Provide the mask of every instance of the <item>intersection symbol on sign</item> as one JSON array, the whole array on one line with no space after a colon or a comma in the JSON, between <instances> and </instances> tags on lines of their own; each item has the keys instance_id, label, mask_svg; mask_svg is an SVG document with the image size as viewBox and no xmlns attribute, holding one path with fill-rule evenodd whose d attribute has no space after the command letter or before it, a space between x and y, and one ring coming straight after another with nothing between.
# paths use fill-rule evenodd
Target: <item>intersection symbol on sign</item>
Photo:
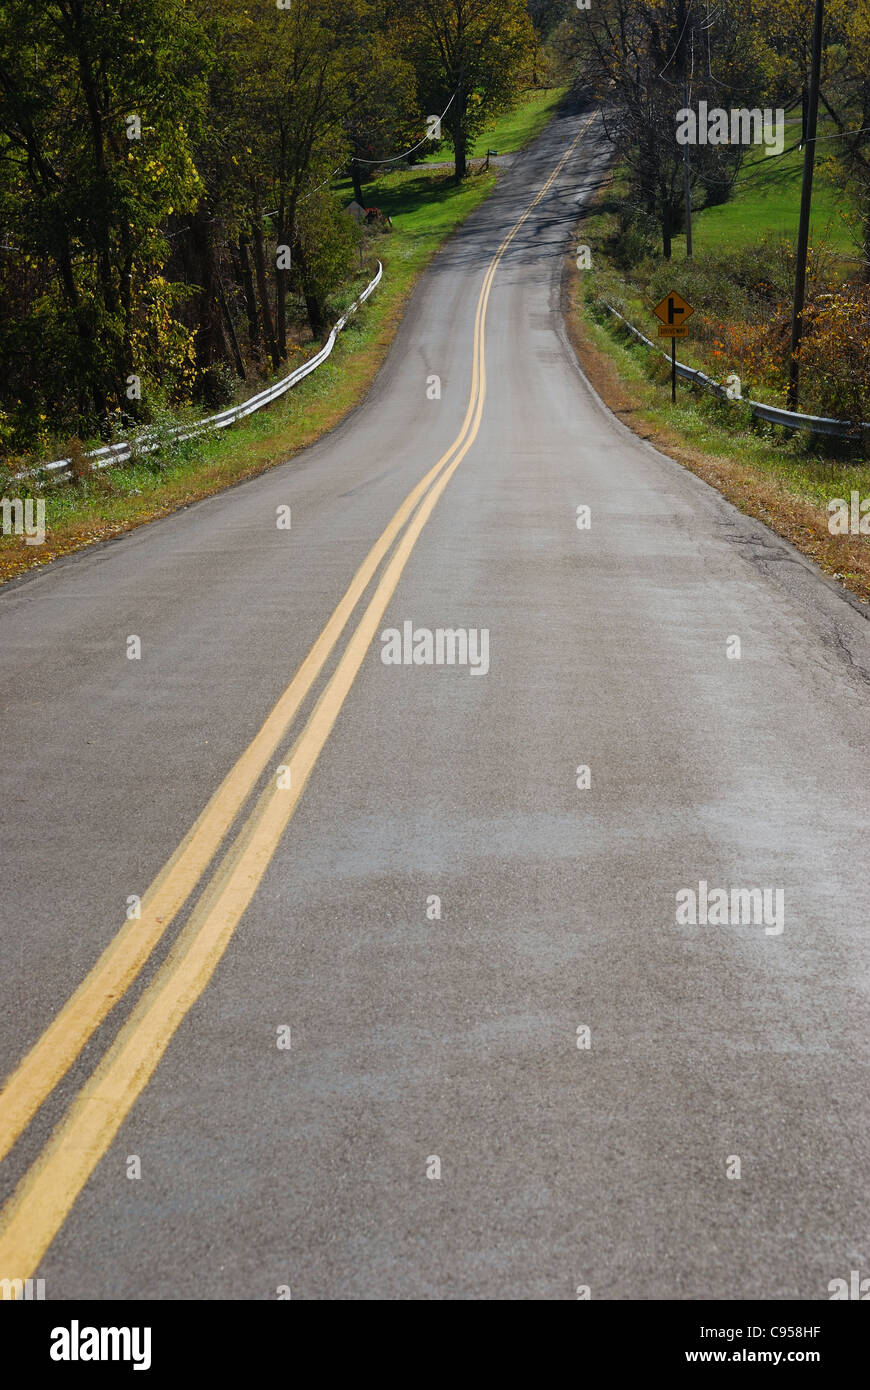
<instances>
[{"instance_id":1,"label":"intersection symbol on sign","mask_svg":"<svg viewBox=\"0 0 870 1390\"><path fill-rule=\"evenodd\" d=\"M654 308L653 312L666 326L670 327L682 325L694 312L693 308L677 292L672 291ZM681 334L677 336L685 336Z\"/></svg>"}]
</instances>

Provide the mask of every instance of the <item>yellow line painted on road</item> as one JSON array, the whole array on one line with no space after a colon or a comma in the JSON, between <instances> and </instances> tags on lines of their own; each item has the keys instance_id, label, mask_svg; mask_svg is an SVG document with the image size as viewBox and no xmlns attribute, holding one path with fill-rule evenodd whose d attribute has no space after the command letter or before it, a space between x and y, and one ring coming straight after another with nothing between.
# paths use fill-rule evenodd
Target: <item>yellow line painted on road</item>
<instances>
[{"instance_id":1,"label":"yellow line painted on road","mask_svg":"<svg viewBox=\"0 0 870 1390\"><path fill-rule=\"evenodd\" d=\"M0 1094L0 1161L4 1158L59 1080L64 1076L98 1026L121 999L182 907L192 894L252 790L293 721L380 564L420 500L461 443L471 423L477 392L477 363L475 359L469 404L459 436L406 498L354 576L346 592L289 685L244 753L237 761L171 858L142 897L140 918L125 923L59 1013L9 1077Z\"/></svg>"},{"instance_id":2,"label":"yellow line painted on road","mask_svg":"<svg viewBox=\"0 0 870 1390\"><path fill-rule=\"evenodd\" d=\"M400 540L336 668L295 743L282 761L290 770L290 787L284 789L274 779L265 789L220 864L174 946L117 1037L5 1207L0 1223L0 1270L23 1279L31 1277L87 1181L154 1072L179 1025L207 985L269 865L347 697L415 545L440 496L479 434L486 391L484 331L487 305L495 273L505 251L539 201L545 196L595 116L583 127L538 194L498 248L484 278L475 318L471 397L463 431L449 451L426 478L436 476ZM418 498L426 480L414 491Z\"/></svg>"}]
</instances>

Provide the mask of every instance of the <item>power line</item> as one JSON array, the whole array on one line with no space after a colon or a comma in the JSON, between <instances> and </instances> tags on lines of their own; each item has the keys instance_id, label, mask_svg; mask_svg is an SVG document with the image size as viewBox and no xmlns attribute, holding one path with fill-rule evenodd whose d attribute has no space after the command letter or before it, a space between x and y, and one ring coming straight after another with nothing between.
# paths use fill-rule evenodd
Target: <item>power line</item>
<instances>
[{"instance_id":1,"label":"power line","mask_svg":"<svg viewBox=\"0 0 870 1390\"><path fill-rule=\"evenodd\" d=\"M350 163L358 163L376 166L398 162L406 158L422 146L431 137L427 134L421 141L410 149L398 155L377 160L365 160L352 156L334 169L327 178L300 198L300 203L304 202L313 197L315 193L328 184ZM458 93L458 87L438 119L440 123L449 110ZM183 227L167 236L170 240L190 230L188 227ZM261 214L263 218L277 216L278 209ZM218 213L208 221L214 222L220 219Z\"/></svg>"},{"instance_id":2,"label":"power line","mask_svg":"<svg viewBox=\"0 0 870 1390\"><path fill-rule=\"evenodd\" d=\"M400 161L416 151L430 139L428 132L419 143L404 153L393 157L376 160L366 160L353 156L349 162L376 166ZM438 119L439 124L450 108L458 92L457 88L444 111Z\"/></svg>"},{"instance_id":3,"label":"power line","mask_svg":"<svg viewBox=\"0 0 870 1390\"><path fill-rule=\"evenodd\" d=\"M332 181L335 176L349 164L355 163L376 166L399 162L407 157L421 147L430 138L428 132L419 143L401 154L376 160L367 160L354 156L340 165L322 182L301 198L299 202L304 202L322 188ZM450 108L458 92L457 88L444 110L438 118L439 124ZM277 209L273 212L262 214L266 216L276 216Z\"/></svg>"},{"instance_id":4,"label":"power line","mask_svg":"<svg viewBox=\"0 0 870 1390\"><path fill-rule=\"evenodd\" d=\"M870 132L870 126L852 129L854 130L843 131L833 135L818 137L815 138L815 143L820 143L824 141L843 138L849 135Z\"/></svg>"}]
</instances>

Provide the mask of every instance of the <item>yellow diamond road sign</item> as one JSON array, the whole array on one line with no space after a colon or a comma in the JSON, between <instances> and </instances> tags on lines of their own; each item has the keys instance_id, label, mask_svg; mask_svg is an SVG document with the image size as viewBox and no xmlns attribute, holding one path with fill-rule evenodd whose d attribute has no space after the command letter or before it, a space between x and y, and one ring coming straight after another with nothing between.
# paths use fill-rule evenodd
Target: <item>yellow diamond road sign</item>
<instances>
[{"instance_id":1,"label":"yellow diamond road sign","mask_svg":"<svg viewBox=\"0 0 870 1390\"><path fill-rule=\"evenodd\" d=\"M672 291L654 308L653 312L667 327L680 326L693 314L694 310L677 292ZM683 333L678 333L673 336L685 336Z\"/></svg>"}]
</instances>

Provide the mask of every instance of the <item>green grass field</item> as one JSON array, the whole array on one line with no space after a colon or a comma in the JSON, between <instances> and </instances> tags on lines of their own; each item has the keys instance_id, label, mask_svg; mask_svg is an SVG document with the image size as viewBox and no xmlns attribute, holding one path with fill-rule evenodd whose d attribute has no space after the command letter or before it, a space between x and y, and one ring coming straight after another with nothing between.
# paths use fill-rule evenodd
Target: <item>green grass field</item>
<instances>
[{"instance_id":1,"label":"green grass field","mask_svg":"<svg viewBox=\"0 0 870 1390\"><path fill-rule=\"evenodd\" d=\"M449 175L440 170L431 170L419 166L414 169L388 173L365 185L367 207L375 206L392 218L394 229L392 237L374 243L375 248L385 245L389 251L400 250L403 259L438 244L480 199L481 180L487 179L487 175L475 175L472 180L458 187ZM354 197L350 180L335 184L335 189L342 201L348 202ZM492 187L491 177L485 187Z\"/></svg>"},{"instance_id":2,"label":"green grass field","mask_svg":"<svg viewBox=\"0 0 870 1390\"><path fill-rule=\"evenodd\" d=\"M697 213L693 220L694 253L732 250L755 243L760 236L796 238L803 162L803 151L787 149L800 135L800 119L788 118L786 128L786 152L781 156L766 156L763 147L752 147L744 160L730 200ZM856 255L855 244L843 219L844 201L842 193L825 170L823 160L825 145L820 143L813 189L811 232L811 244L817 246L824 242L839 256ZM673 259L685 260L685 235L674 238ZM819 137L831 134L831 122L820 121Z\"/></svg>"},{"instance_id":3,"label":"green grass field","mask_svg":"<svg viewBox=\"0 0 870 1390\"><path fill-rule=\"evenodd\" d=\"M488 148L496 149L500 155L514 152L524 147L541 132L554 113L565 95L567 88L560 87L528 93L512 111L500 115L488 124L469 151L469 156L482 157ZM437 151L430 155L422 162L431 163L450 161L453 157L452 143L446 139Z\"/></svg>"}]
</instances>

